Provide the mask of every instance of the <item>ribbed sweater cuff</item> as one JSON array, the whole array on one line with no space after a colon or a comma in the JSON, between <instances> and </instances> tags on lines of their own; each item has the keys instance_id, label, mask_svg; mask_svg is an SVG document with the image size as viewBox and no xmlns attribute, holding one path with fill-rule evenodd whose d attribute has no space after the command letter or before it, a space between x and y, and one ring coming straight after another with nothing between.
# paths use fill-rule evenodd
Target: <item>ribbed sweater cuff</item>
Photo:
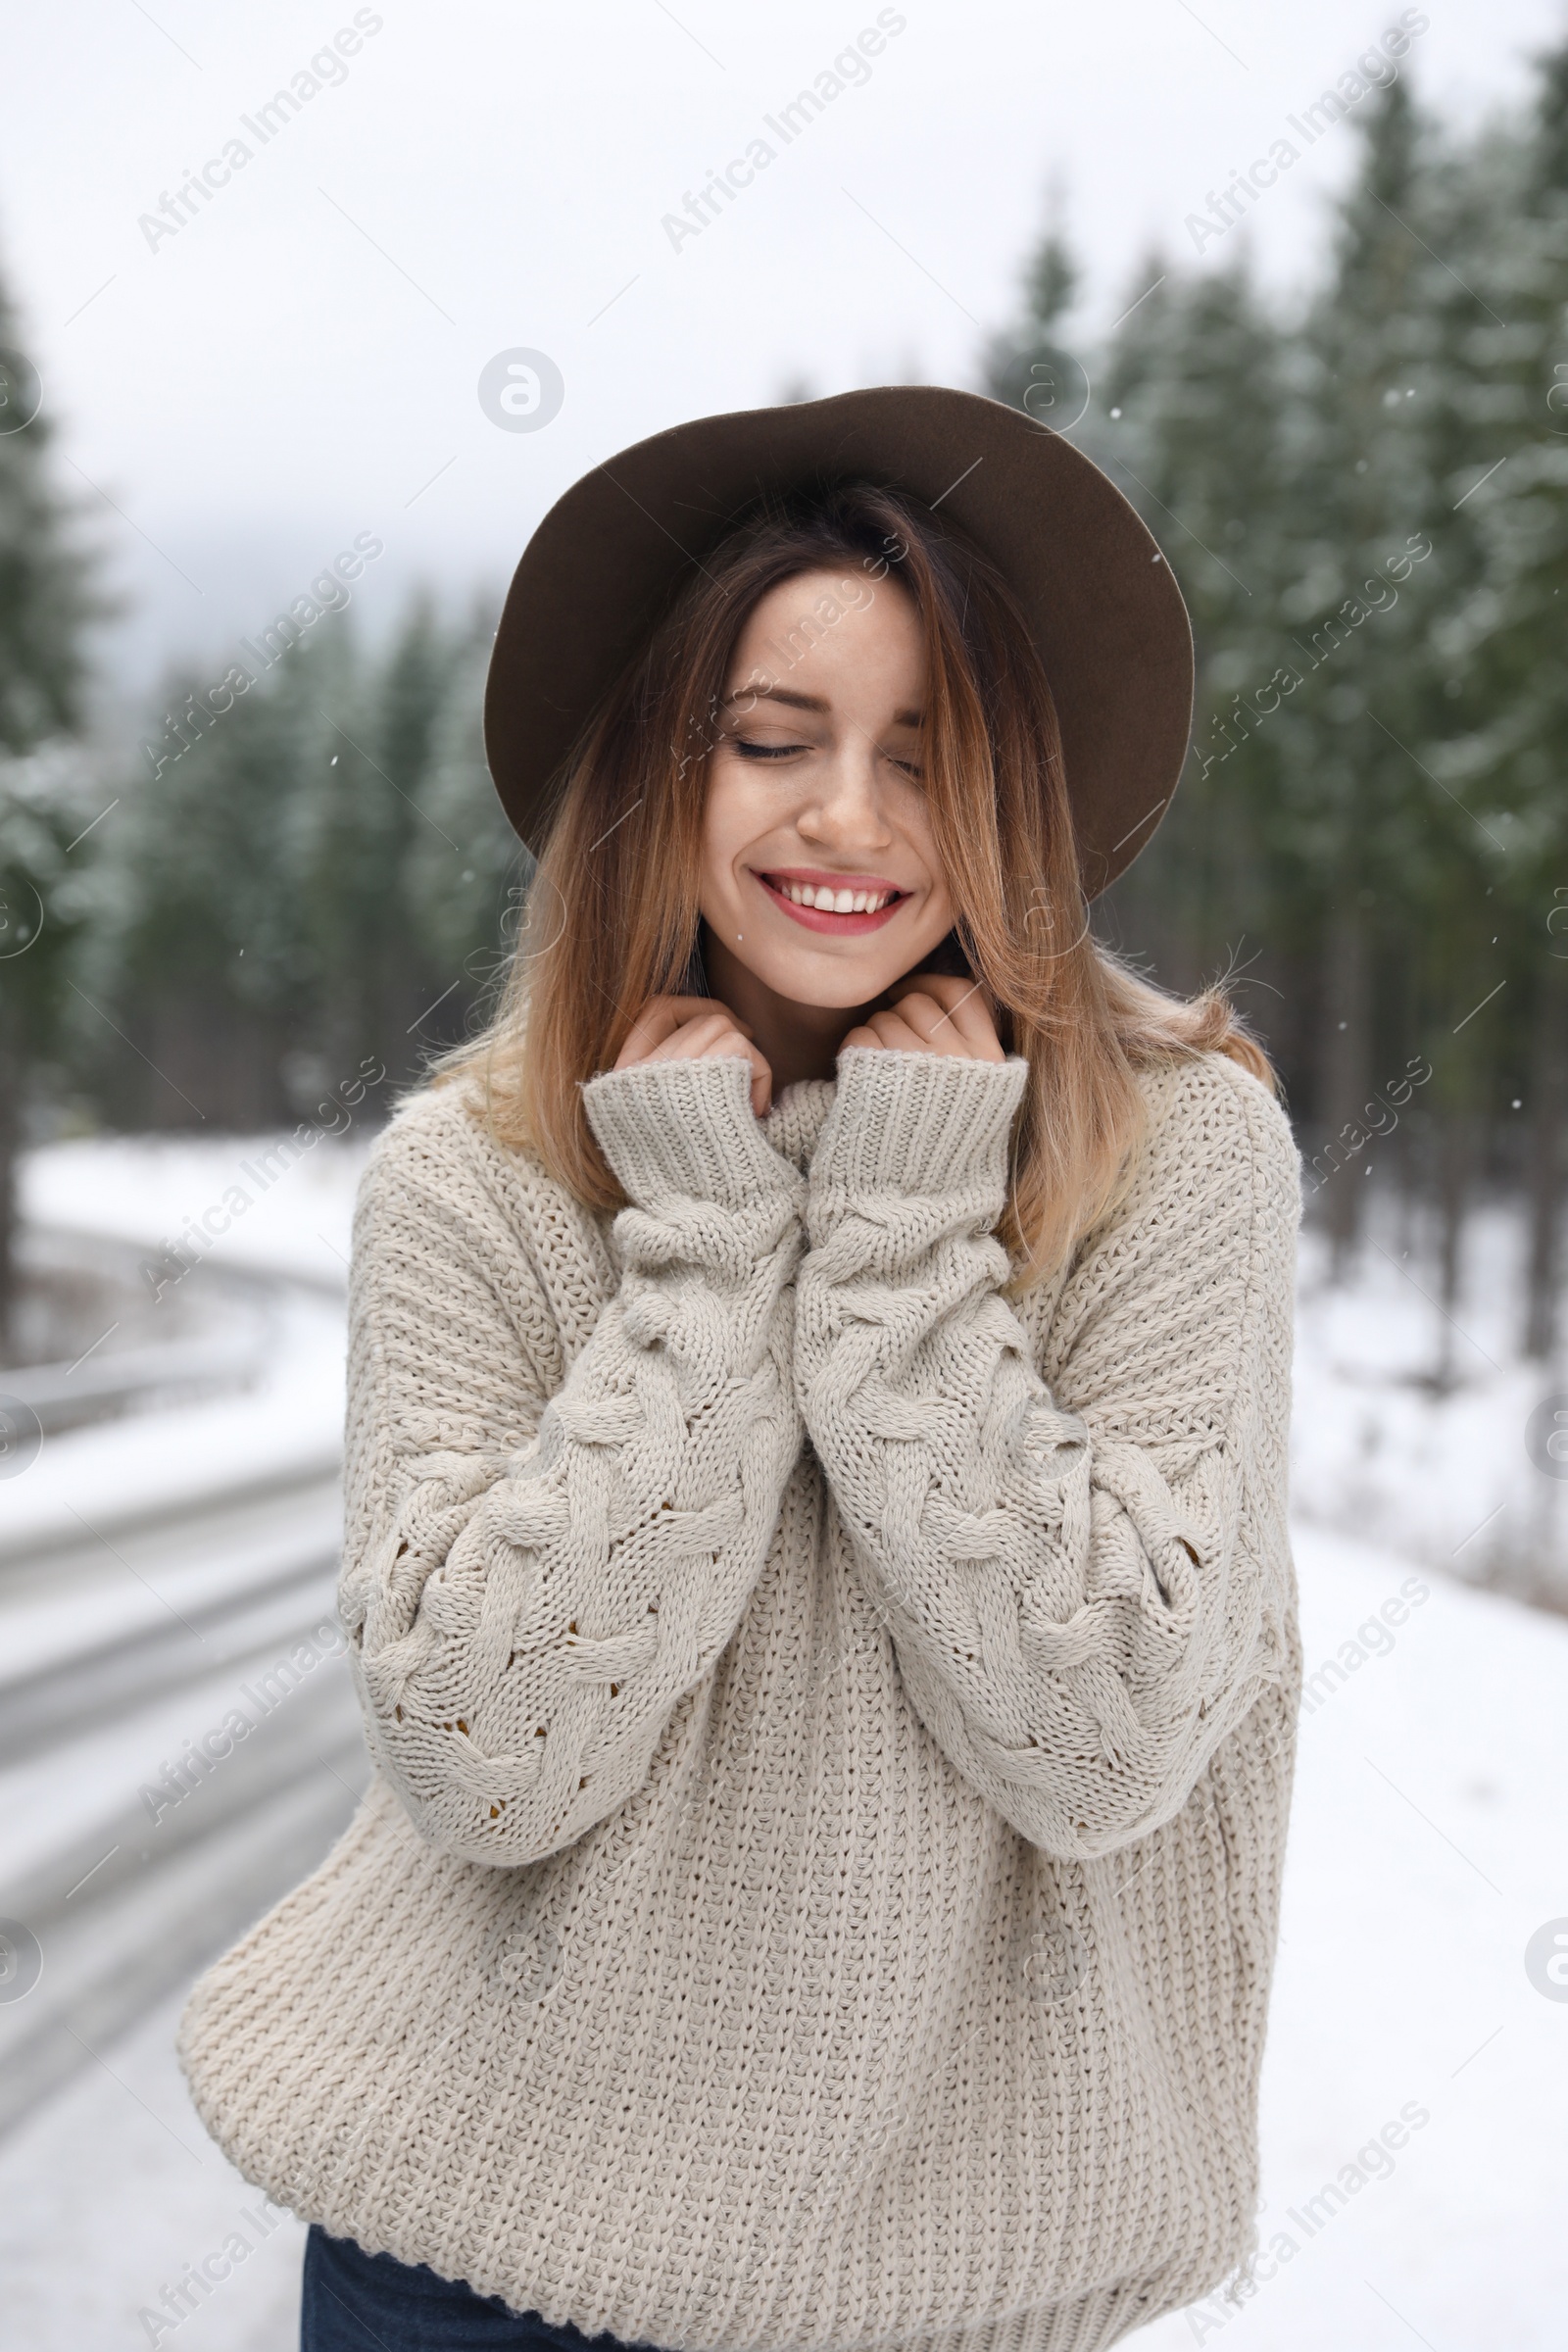
<instances>
[{"instance_id":1,"label":"ribbed sweater cuff","mask_svg":"<svg viewBox=\"0 0 1568 2352\"><path fill-rule=\"evenodd\" d=\"M738 1209L766 1193L799 1193L805 1189L799 1172L768 1145L751 1105L752 1062L737 1055L708 1059L655 1062L600 1074L584 1085L584 1102L589 1122L611 1167L635 1204L656 1213L675 1200L697 1199Z\"/></svg>"},{"instance_id":2,"label":"ribbed sweater cuff","mask_svg":"<svg viewBox=\"0 0 1568 2352\"><path fill-rule=\"evenodd\" d=\"M999 1063L926 1053L852 1047L839 1054L837 1093L810 1162L810 1191L813 1203L824 1208L869 1194L932 1195L976 1190L1000 1202L1005 1192L1010 1127L1027 1079L1028 1061L1015 1054Z\"/></svg>"}]
</instances>

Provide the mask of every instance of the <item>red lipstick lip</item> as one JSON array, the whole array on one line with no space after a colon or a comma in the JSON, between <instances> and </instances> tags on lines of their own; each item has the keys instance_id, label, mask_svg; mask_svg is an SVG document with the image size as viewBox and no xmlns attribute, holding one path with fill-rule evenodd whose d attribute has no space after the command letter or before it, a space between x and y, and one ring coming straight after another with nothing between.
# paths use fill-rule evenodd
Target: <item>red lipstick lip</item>
<instances>
[{"instance_id":1,"label":"red lipstick lip","mask_svg":"<svg viewBox=\"0 0 1568 2352\"><path fill-rule=\"evenodd\" d=\"M881 929L898 911L910 893L899 892L880 909L842 914L796 905L774 886L768 876L753 869L754 877L773 905L804 927L826 935L856 936ZM786 879L851 889L896 891L896 887L880 879L799 869L775 869Z\"/></svg>"}]
</instances>

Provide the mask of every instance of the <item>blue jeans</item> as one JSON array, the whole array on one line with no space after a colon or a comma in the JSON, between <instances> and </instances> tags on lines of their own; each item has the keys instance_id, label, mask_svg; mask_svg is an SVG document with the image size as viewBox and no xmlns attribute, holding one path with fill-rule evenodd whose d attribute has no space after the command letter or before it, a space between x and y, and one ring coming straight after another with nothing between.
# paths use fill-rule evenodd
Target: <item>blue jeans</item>
<instances>
[{"instance_id":1,"label":"blue jeans","mask_svg":"<svg viewBox=\"0 0 1568 2352\"><path fill-rule=\"evenodd\" d=\"M332 2236L314 2224L309 2230L304 2264L300 2352L579 2352L590 2345L602 2352L627 2352L609 2332L590 2337L569 2325L552 2327L535 2313L516 2313L499 2297L482 2296L464 2283L445 2280L426 2265L407 2266L386 2253L368 2255L354 2241Z\"/></svg>"}]
</instances>

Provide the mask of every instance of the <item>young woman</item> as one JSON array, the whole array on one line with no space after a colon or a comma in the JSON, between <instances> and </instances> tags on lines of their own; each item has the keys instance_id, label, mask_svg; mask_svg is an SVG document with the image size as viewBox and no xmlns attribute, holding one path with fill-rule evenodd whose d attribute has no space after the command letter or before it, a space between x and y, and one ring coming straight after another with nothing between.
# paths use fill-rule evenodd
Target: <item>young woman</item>
<instances>
[{"instance_id":1,"label":"young woman","mask_svg":"<svg viewBox=\"0 0 1568 2352\"><path fill-rule=\"evenodd\" d=\"M1149 837L1185 755L1193 675L1185 609L1157 548L1106 477L1033 420L966 393L904 387L683 425L595 470L541 524L514 580L490 668L486 744L508 812L541 857L501 1015L401 1106L363 1179L353 1263L343 1616L375 1771L335 1851L196 1987L181 2037L201 2114L240 2171L306 2220L305 2352L606 2341L721 2352L1094 2352L1208 2290L1255 2246L1256 2106L1301 1670L1284 1495L1298 1159L1263 1058L1216 992L1184 1004L1137 978L1091 936L1086 905Z\"/></svg>"}]
</instances>

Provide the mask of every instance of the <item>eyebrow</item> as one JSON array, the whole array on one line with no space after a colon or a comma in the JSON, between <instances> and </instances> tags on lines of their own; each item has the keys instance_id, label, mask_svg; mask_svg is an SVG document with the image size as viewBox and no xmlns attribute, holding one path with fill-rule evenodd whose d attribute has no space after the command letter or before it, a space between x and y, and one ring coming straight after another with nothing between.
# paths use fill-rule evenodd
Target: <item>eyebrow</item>
<instances>
[{"instance_id":1,"label":"eyebrow","mask_svg":"<svg viewBox=\"0 0 1568 2352\"><path fill-rule=\"evenodd\" d=\"M774 686L742 687L725 698L726 706L748 698L753 703L768 700L816 713L829 713L831 706L825 699ZM892 724L918 728L922 722L919 711L907 709L895 712Z\"/></svg>"}]
</instances>

